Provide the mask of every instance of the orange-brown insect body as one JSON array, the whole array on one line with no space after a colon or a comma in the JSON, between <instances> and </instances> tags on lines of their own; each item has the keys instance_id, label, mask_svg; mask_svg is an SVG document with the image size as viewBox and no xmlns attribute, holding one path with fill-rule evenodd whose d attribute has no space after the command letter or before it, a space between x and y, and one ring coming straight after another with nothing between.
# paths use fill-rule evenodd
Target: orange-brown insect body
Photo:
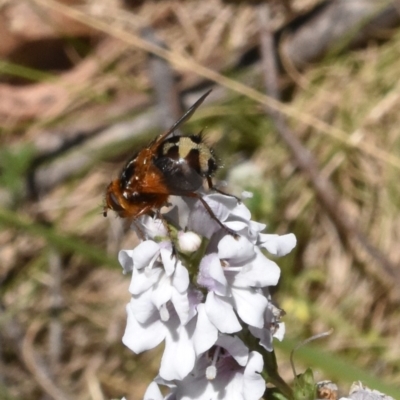
<instances>
[{"instance_id":1,"label":"orange-brown insect body","mask_svg":"<svg viewBox=\"0 0 400 400\"><path fill-rule=\"evenodd\" d=\"M176 122L170 130L162 134L147 147L138 152L126 165L122 171L119 178L111 182L107 189L105 199L104 216L107 216L108 209L115 211L120 217L125 218L129 217L133 218L159 211L161 207L165 205L170 195L193 197L199 198L205 206L212 218L217 219L202 198L196 191L202 186L203 180L207 179L209 186L213 188L211 178L218 166L212 151L203 141L201 134L186 136L172 136L167 138L175 129L189 118L210 92L207 92Z\"/></svg>"}]
</instances>

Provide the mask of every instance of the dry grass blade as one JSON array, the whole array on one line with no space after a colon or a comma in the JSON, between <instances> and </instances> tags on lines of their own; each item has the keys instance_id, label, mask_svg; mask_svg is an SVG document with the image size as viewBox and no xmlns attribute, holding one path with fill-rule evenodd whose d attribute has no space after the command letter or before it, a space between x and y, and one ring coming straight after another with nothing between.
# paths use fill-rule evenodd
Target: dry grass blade
<instances>
[{"instance_id":1,"label":"dry grass blade","mask_svg":"<svg viewBox=\"0 0 400 400\"><path fill-rule=\"evenodd\" d=\"M131 45L158 56L165 59L178 69L189 70L193 71L200 76L245 96L259 103L307 125L340 141L350 147L354 147L379 160L400 169L400 159L394 155L365 142L354 144L348 137L347 133L320 120L311 115L302 112L288 105L282 103L257 91L246 85L222 75L198 63L192 59L179 53L162 48L145 40L140 36L115 26L110 23L86 14L78 9L67 6L52 0L33 0L35 2L51 9L77 21L84 23L94 28L109 34Z\"/></svg>"},{"instance_id":2,"label":"dry grass blade","mask_svg":"<svg viewBox=\"0 0 400 400\"><path fill-rule=\"evenodd\" d=\"M353 251L357 252L352 243L354 238L376 263L367 263L367 272L383 285L388 292L392 294L396 302L400 300L400 294L394 282L400 279L396 268L369 240L359 229L354 221L347 214L341 205L340 199L333 185L319 172L315 158L301 143L285 121L284 117L278 110L267 108L267 112L270 116L280 136L290 150L296 163L311 182L319 200L342 236L346 238L346 242L353 247ZM265 87L270 97L279 98L279 93L277 85L278 78L277 69L277 64L274 54L272 32L268 29L271 24L269 6L265 4L258 7L257 13L259 20L261 49Z\"/></svg>"},{"instance_id":3,"label":"dry grass blade","mask_svg":"<svg viewBox=\"0 0 400 400\"><path fill-rule=\"evenodd\" d=\"M26 365L38 383L51 398L62 400L70 400L71 398L58 387L55 384L53 378L48 370L45 366L43 360L40 360L34 349L34 341L42 327L42 323L38 321L33 321L26 334L22 346L22 355Z\"/></svg>"}]
</instances>

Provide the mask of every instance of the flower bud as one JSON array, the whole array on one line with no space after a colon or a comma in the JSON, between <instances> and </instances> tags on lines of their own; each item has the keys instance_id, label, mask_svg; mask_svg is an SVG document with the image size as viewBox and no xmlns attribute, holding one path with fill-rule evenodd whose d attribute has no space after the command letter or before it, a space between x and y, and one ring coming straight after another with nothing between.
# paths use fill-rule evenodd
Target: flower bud
<instances>
[{"instance_id":1,"label":"flower bud","mask_svg":"<svg viewBox=\"0 0 400 400\"><path fill-rule=\"evenodd\" d=\"M186 232L180 231L178 234L178 241L180 250L185 253L189 253L194 252L198 250L201 244L201 240L200 236L195 233L190 231Z\"/></svg>"}]
</instances>

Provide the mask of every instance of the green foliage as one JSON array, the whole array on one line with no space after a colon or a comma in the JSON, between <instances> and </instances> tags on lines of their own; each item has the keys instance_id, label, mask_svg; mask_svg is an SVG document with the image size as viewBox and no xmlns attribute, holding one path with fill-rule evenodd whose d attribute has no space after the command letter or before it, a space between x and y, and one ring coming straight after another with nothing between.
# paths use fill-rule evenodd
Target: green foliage
<instances>
[{"instance_id":1,"label":"green foliage","mask_svg":"<svg viewBox=\"0 0 400 400\"><path fill-rule=\"evenodd\" d=\"M10 195L10 199L9 203L15 208L23 195L23 190L26 183L26 176L34 156L34 151L31 145L23 145L18 148L18 150L14 150L6 147L0 149L0 186L7 190Z\"/></svg>"},{"instance_id":2,"label":"green foliage","mask_svg":"<svg viewBox=\"0 0 400 400\"><path fill-rule=\"evenodd\" d=\"M320 346L308 345L300 348L296 352L296 358L304 364L322 370L330 380L350 384L355 381L361 381L367 386L380 391L395 398L398 394L398 389L395 385L391 385L378 378L376 374L370 373L366 370L357 366L355 362L340 354L336 354ZM294 347L297 341L287 338L282 342L275 342L275 347L285 351L287 357ZM311 376L309 371L307 374L300 382L303 387L306 382L308 390L311 386ZM306 393L303 388L302 392Z\"/></svg>"},{"instance_id":3,"label":"green foliage","mask_svg":"<svg viewBox=\"0 0 400 400\"><path fill-rule=\"evenodd\" d=\"M27 80L36 82L37 81L45 81L54 78L54 75L49 73L43 72L37 69L31 68L17 64L7 61L0 61L0 76L3 75L22 78Z\"/></svg>"},{"instance_id":4,"label":"green foliage","mask_svg":"<svg viewBox=\"0 0 400 400\"><path fill-rule=\"evenodd\" d=\"M304 373L300 374L295 378L294 383L294 387L293 391L295 400L314 400L316 397L316 386L314 380L313 372L311 368L307 368L307 369Z\"/></svg>"}]
</instances>

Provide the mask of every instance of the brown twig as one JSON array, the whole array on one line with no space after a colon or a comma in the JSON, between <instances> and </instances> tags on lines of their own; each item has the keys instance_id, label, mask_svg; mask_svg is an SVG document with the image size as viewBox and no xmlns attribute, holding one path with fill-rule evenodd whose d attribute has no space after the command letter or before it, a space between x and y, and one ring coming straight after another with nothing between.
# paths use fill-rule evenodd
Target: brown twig
<instances>
[{"instance_id":1,"label":"brown twig","mask_svg":"<svg viewBox=\"0 0 400 400\"><path fill-rule=\"evenodd\" d=\"M323 208L329 216L341 236L357 255L356 244L360 245L373 261L364 263L366 272L372 276L393 296L396 301L400 301L400 294L396 284L400 278L395 267L369 240L359 229L356 224L345 211L340 203L340 197L331 183L320 174L316 160L310 151L303 146L287 123L285 117L279 110L266 107L266 111L272 120L279 135L288 148L295 163L308 178L315 192L316 196ZM257 12L260 31L260 51L262 60L264 79L267 94L275 99L279 99L277 60L273 40L273 34L269 28L270 24L270 13L268 3L257 6Z\"/></svg>"}]
</instances>

